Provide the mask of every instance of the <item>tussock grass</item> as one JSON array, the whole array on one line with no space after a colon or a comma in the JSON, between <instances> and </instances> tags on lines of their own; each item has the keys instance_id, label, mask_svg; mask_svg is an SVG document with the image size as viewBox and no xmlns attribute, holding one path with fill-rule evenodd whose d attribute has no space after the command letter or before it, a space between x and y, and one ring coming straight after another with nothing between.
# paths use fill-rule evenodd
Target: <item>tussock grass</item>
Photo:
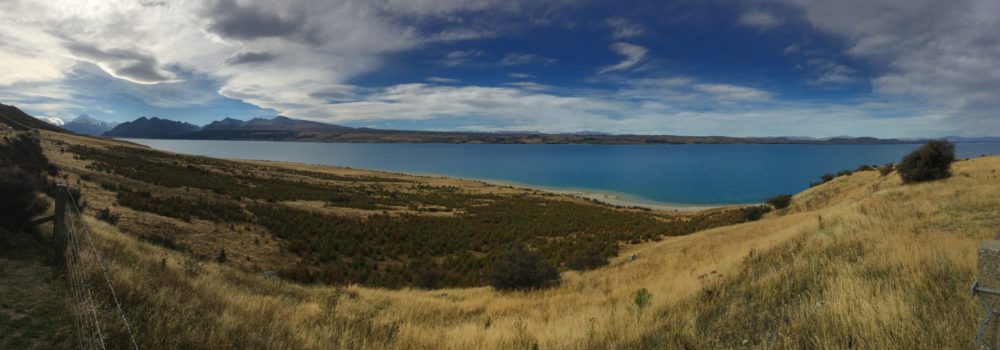
<instances>
[{"instance_id":1,"label":"tussock grass","mask_svg":"<svg viewBox=\"0 0 1000 350\"><path fill-rule=\"evenodd\" d=\"M137 240L96 219L89 219L143 347L200 349L205 348L503 349L716 348L969 348L978 313L966 290L975 273L977 243L1000 229L1000 156L955 163L954 176L947 180L903 186L897 174L883 177L873 170L840 177L796 195L789 208L761 220L633 246L607 266L590 272L564 272L561 286L547 290L501 293L488 288L445 289L432 291L348 287L340 288L301 285L206 262L197 274L186 273L186 255ZM650 293L649 304L637 312L634 295L643 287Z\"/></svg>"}]
</instances>

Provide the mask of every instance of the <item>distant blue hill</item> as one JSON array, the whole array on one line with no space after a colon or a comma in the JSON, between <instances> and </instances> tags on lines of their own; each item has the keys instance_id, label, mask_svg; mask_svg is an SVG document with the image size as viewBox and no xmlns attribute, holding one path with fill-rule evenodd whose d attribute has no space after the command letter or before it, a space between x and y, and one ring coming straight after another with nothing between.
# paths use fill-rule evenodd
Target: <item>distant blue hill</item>
<instances>
[{"instance_id":1,"label":"distant blue hill","mask_svg":"<svg viewBox=\"0 0 1000 350\"><path fill-rule=\"evenodd\" d=\"M954 136L950 136L945 138L947 140L954 143L1000 143L1000 137L966 137Z\"/></svg>"},{"instance_id":2,"label":"distant blue hill","mask_svg":"<svg viewBox=\"0 0 1000 350\"><path fill-rule=\"evenodd\" d=\"M131 122L126 122L118 125L103 134L103 136L112 137L137 138L174 138L201 130L200 127L189 123L170 120L166 119L141 117Z\"/></svg>"},{"instance_id":3,"label":"distant blue hill","mask_svg":"<svg viewBox=\"0 0 1000 350\"><path fill-rule=\"evenodd\" d=\"M257 118L246 120L227 118L209 123L203 127L165 119L144 117L118 126L103 135L111 137L222 140L249 140L378 143L474 143L529 144L551 143L556 144L913 144L925 142L927 139L883 139L871 137L854 137L846 136L827 138L793 137L742 137L708 136L644 135L619 135L593 131L553 134L547 134L535 131L465 132L390 130L367 128L357 128L278 116L271 119ZM952 142L1000 142L999 138L967 138L951 137Z\"/></svg>"}]
</instances>

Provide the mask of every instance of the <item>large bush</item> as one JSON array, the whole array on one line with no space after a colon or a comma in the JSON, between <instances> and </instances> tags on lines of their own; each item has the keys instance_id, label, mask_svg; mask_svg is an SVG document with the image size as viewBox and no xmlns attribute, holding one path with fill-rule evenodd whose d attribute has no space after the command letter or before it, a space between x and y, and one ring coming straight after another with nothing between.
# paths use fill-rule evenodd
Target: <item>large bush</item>
<instances>
[{"instance_id":1,"label":"large bush","mask_svg":"<svg viewBox=\"0 0 1000 350\"><path fill-rule=\"evenodd\" d=\"M608 257L598 249L592 247L583 249L572 257L569 263L569 267L574 270L581 271L592 270L604 266L608 264Z\"/></svg>"},{"instance_id":2,"label":"large bush","mask_svg":"<svg viewBox=\"0 0 1000 350\"><path fill-rule=\"evenodd\" d=\"M905 183L911 183L927 181L947 178L951 175L950 170L950 165L955 159L955 145L947 141L941 140L932 140L903 158L897 169Z\"/></svg>"},{"instance_id":3,"label":"large bush","mask_svg":"<svg viewBox=\"0 0 1000 350\"><path fill-rule=\"evenodd\" d=\"M770 205L776 209L782 209L787 208L790 204L792 200L792 195L786 194L782 194L775 196L766 200L766 203Z\"/></svg>"},{"instance_id":4,"label":"large bush","mask_svg":"<svg viewBox=\"0 0 1000 350\"><path fill-rule=\"evenodd\" d=\"M543 288L556 285L560 282L560 274L554 267L538 255L528 252L522 247L511 251L498 260L494 268L491 284L496 290L526 290Z\"/></svg>"},{"instance_id":5,"label":"large bush","mask_svg":"<svg viewBox=\"0 0 1000 350\"><path fill-rule=\"evenodd\" d=\"M38 197L38 192L42 189L44 174L54 175L56 171L55 167L46 158L38 141L26 135L0 140L0 236L9 237L10 233L30 231L29 223L37 216L45 212L48 207L48 202Z\"/></svg>"},{"instance_id":6,"label":"large bush","mask_svg":"<svg viewBox=\"0 0 1000 350\"><path fill-rule=\"evenodd\" d=\"M55 166L51 164L45 156L38 140L26 135L21 135L17 137L5 137L5 139L0 141L0 166L5 168L18 167L27 173L33 175L40 175L47 174L53 176L57 174L57 170Z\"/></svg>"},{"instance_id":7,"label":"large bush","mask_svg":"<svg viewBox=\"0 0 1000 350\"><path fill-rule=\"evenodd\" d=\"M30 229L29 224L33 218L45 212L49 203L38 196L39 182L36 176L22 170L18 167L11 168L0 168L0 215L0 231L5 237L8 233L25 231Z\"/></svg>"}]
</instances>

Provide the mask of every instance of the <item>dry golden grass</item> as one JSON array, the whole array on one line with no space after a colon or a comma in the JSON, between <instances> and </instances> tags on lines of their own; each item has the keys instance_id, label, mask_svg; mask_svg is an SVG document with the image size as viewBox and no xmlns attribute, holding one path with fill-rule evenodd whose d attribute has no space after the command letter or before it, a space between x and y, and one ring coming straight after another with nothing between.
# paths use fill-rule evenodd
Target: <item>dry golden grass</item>
<instances>
[{"instance_id":1,"label":"dry golden grass","mask_svg":"<svg viewBox=\"0 0 1000 350\"><path fill-rule=\"evenodd\" d=\"M288 348L504 349L519 348L564 349L595 348L922 348L970 347L977 309L965 290L974 277L976 244L1000 228L1000 156L955 163L955 176L948 180L903 186L896 175L881 178L876 171L859 172L797 194L791 208L756 222L720 228L632 247L608 267L585 273L566 272L559 288L525 293L499 293L487 288L449 289L431 291L374 289L355 286L343 288L298 285L208 262L200 273L187 274L184 256L134 239L103 223L88 218L137 329L141 346L156 348ZM642 287L652 294L651 305L640 312L634 307L633 294Z\"/></svg>"}]
</instances>

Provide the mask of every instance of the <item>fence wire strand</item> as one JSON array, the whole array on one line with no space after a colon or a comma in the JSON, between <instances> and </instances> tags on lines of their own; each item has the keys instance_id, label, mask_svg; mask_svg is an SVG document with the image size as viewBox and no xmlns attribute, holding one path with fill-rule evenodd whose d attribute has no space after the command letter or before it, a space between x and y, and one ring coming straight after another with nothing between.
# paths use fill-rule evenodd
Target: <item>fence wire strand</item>
<instances>
[{"instance_id":1,"label":"fence wire strand","mask_svg":"<svg viewBox=\"0 0 1000 350\"><path fill-rule=\"evenodd\" d=\"M1000 291L989 288L984 288L980 287L978 281L972 284L971 290L972 296L978 300L985 311L983 318L979 324L974 339L974 347L977 349L993 350L997 340L997 331L998 325L994 323L997 322L997 310L994 309L990 302L988 302L983 294L995 295L1000 295ZM988 332L992 329L992 332Z\"/></svg>"},{"instance_id":2,"label":"fence wire strand","mask_svg":"<svg viewBox=\"0 0 1000 350\"><path fill-rule=\"evenodd\" d=\"M79 334L82 343L81 348L98 349L106 349L103 339L103 334L98 315L96 303L94 301L91 287L86 278L86 266L82 257L79 241L79 235L81 222L79 217L73 217L77 220L70 220L68 216L63 222L66 230L66 240L70 257L67 261L67 271L76 292L80 297L80 302L75 307L78 318L83 320L83 328Z\"/></svg>"},{"instance_id":3,"label":"fence wire strand","mask_svg":"<svg viewBox=\"0 0 1000 350\"><path fill-rule=\"evenodd\" d=\"M72 193L68 188L62 188L67 192L69 205L73 209L70 213L75 214L75 220L64 220L66 230L67 256L67 272L71 286L74 290L74 298L77 317L78 339L81 349L89 348L94 349L106 349L106 345L98 316L97 308L90 285L86 279L86 269L81 255L82 249L80 236L85 236L88 242L95 260L102 274L103 278L127 333L133 349L138 350L138 345L127 318L113 286L106 266L95 244L92 232L87 225Z\"/></svg>"}]
</instances>

